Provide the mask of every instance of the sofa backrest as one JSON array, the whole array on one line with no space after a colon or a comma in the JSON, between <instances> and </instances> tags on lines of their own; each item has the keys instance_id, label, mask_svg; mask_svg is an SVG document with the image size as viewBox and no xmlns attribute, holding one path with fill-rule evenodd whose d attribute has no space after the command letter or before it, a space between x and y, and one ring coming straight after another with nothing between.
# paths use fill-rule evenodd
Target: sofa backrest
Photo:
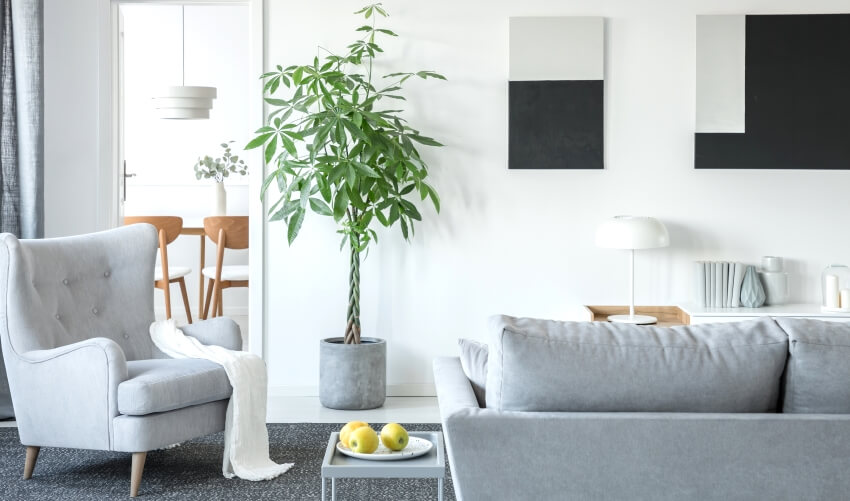
<instances>
[{"instance_id":1,"label":"sofa backrest","mask_svg":"<svg viewBox=\"0 0 850 501\"><path fill-rule=\"evenodd\" d=\"M49 349L96 337L108 338L119 344L128 360L152 358L155 350L147 329L154 320L153 301L153 277L158 235L152 225L134 225L88 235L38 240L19 240L11 234L0 235L0 266L0 287L5 315L0 329L4 351L8 346L18 353L34 350Z\"/></svg>"},{"instance_id":2,"label":"sofa backrest","mask_svg":"<svg viewBox=\"0 0 850 501\"><path fill-rule=\"evenodd\" d=\"M788 339L784 331L770 318L737 323L666 328L597 322L566 322L499 316L492 319L492 336L489 347L486 404L489 409L521 411L606 412L772 412L776 410L788 348Z\"/></svg>"},{"instance_id":3,"label":"sofa backrest","mask_svg":"<svg viewBox=\"0 0 850 501\"><path fill-rule=\"evenodd\" d=\"M789 355L784 380L784 388L782 400L782 413L813 413L817 414L832 413L850 414L850 324L809 319L777 318L776 321L789 337Z\"/></svg>"}]
</instances>

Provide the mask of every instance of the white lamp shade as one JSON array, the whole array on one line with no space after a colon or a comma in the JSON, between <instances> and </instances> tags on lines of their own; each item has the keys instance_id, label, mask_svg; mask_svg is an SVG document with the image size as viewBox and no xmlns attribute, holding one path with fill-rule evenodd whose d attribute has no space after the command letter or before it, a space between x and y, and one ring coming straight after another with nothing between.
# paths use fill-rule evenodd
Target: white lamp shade
<instances>
[{"instance_id":1,"label":"white lamp shade","mask_svg":"<svg viewBox=\"0 0 850 501\"><path fill-rule=\"evenodd\" d=\"M664 247L669 246L669 234L664 224L652 217L638 216L615 216L598 227L595 240L597 247L620 249L644 249Z\"/></svg>"},{"instance_id":2,"label":"white lamp shade","mask_svg":"<svg viewBox=\"0 0 850 501\"><path fill-rule=\"evenodd\" d=\"M217 96L216 87L192 86L169 86L159 91L153 99L157 114L160 118L171 119L204 119L209 118L209 111L213 106L213 101Z\"/></svg>"}]
</instances>

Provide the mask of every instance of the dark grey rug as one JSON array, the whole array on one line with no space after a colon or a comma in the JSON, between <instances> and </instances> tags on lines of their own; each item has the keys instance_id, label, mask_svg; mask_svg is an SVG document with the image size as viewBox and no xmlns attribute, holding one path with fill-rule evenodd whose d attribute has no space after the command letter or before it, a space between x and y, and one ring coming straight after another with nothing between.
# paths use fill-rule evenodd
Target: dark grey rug
<instances>
[{"instance_id":1,"label":"dark grey rug","mask_svg":"<svg viewBox=\"0 0 850 501\"><path fill-rule=\"evenodd\" d=\"M148 452L139 499L204 500L234 499L243 501L260 500L302 500L321 499L321 464L330 433L340 429L342 424L269 424L271 458L278 463L293 462L294 466L278 478L270 481L256 482L224 478L221 473L223 447L221 433L185 443L177 448ZM24 450L15 428L0 428L0 499L30 500L35 499L90 500L129 499L130 455L125 453L49 448L42 448L32 480L23 481ZM437 500L437 481L409 479L337 479L337 500L342 501L400 501ZM441 430L440 424L403 424L409 430ZM447 466L444 496L446 500L454 500L453 488ZM382 424L373 424L378 430Z\"/></svg>"}]
</instances>

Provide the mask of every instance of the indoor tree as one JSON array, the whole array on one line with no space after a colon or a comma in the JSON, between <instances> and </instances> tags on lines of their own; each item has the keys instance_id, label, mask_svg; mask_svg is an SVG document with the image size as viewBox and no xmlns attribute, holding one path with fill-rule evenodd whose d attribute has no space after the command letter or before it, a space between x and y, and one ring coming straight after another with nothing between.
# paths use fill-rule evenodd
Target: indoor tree
<instances>
[{"instance_id":1,"label":"indoor tree","mask_svg":"<svg viewBox=\"0 0 850 501\"><path fill-rule=\"evenodd\" d=\"M276 70L263 74L265 100L271 110L265 126L257 130L246 149L263 147L265 162L273 167L263 183L261 197L275 199L268 210L269 221L282 221L286 224L288 243L295 240L309 210L320 215L334 217L342 237L340 249L347 243L350 251L349 299L344 339L346 344L360 343L360 256L379 238L373 226L376 222L386 227L398 225L404 238L408 239L414 235L414 221L421 221L421 214L411 198L429 199L438 213L440 206L439 196L428 182L428 168L416 145L443 146L411 127L402 116L402 110L389 104L406 100L400 93L410 78L446 80L443 76L432 71L392 73L379 77L373 73L374 61L383 51L376 41L379 36L397 37L393 31L377 26L376 18L389 16L381 4L371 4L356 12L370 22L356 30L363 36L349 45L342 55L320 48L325 55L307 65L277 66ZM278 192L272 197L269 189L274 184Z\"/></svg>"}]
</instances>

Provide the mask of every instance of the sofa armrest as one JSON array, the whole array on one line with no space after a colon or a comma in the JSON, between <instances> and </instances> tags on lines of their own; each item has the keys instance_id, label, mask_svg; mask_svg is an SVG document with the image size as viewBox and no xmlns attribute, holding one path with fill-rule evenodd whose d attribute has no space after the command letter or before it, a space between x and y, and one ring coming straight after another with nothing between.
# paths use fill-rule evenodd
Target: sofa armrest
<instances>
[{"instance_id":1,"label":"sofa armrest","mask_svg":"<svg viewBox=\"0 0 850 501\"><path fill-rule=\"evenodd\" d=\"M15 385L13 394L20 438L25 445L81 448L110 450L112 442L112 419L118 415L117 404L118 385L128 378L126 358L120 346L112 340L104 338L94 338L48 350L34 350L18 354L14 359Z\"/></svg>"},{"instance_id":2,"label":"sofa armrest","mask_svg":"<svg viewBox=\"0 0 850 501\"><path fill-rule=\"evenodd\" d=\"M445 423L448 417L460 411L471 408L478 409L479 407L471 384L464 372L459 357L439 357L434 359L433 364L434 377L442 421Z\"/></svg>"},{"instance_id":3,"label":"sofa armrest","mask_svg":"<svg viewBox=\"0 0 850 501\"><path fill-rule=\"evenodd\" d=\"M197 321L194 323L180 327L184 334L195 338L204 345L214 345L235 351L241 351L242 347L242 340L241 331L237 323L231 319L226 317L217 317L212 319Z\"/></svg>"}]
</instances>

